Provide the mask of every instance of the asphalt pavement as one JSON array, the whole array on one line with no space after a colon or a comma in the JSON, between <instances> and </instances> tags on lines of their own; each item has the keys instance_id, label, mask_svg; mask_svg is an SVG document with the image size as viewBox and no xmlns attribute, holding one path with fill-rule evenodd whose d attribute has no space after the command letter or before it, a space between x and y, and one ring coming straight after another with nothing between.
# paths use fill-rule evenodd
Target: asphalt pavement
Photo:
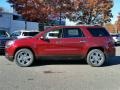
<instances>
[{"instance_id":1,"label":"asphalt pavement","mask_svg":"<svg viewBox=\"0 0 120 90\"><path fill-rule=\"evenodd\" d=\"M106 65L102 67L92 67L83 62L79 61L56 61L51 61L53 60L47 61L39 61L38 63L31 67L20 67L15 64L15 63L8 61L2 54L0 57L0 90L120 90L120 47L116 47L116 55L115 57L110 59L107 65Z\"/></svg>"}]
</instances>

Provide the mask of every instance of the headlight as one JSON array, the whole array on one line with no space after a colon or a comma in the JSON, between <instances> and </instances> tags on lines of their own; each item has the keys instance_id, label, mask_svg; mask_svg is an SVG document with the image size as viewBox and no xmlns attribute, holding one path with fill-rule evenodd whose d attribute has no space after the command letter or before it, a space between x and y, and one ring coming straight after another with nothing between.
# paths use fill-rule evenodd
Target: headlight
<instances>
[{"instance_id":1,"label":"headlight","mask_svg":"<svg viewBox=\"0 0 120 90\"><path fill-rule=\"evenodd\" d=\"M10 46L14 44L15 41L13 40L9 41L8 41L5 46L5 48L9 48Z\"/></svg>"}]
</instances>

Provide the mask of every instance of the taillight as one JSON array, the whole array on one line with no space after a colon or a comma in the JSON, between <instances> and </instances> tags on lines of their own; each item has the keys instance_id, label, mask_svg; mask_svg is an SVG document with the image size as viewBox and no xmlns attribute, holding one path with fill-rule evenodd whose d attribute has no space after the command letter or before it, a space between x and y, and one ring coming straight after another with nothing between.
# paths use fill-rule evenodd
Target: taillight
<instances>
[{"instance_id":1,"label":"taillight","mask_svg":"<svg viewBox=\"0 0 120 90\"><path fill-rule=\"evenodd\" d=\"M108 38L107 42L108 40L108 44L110 44L114 45L114 41L115 42L113 38L112 37Z\"/></svg>"}]
</instances>

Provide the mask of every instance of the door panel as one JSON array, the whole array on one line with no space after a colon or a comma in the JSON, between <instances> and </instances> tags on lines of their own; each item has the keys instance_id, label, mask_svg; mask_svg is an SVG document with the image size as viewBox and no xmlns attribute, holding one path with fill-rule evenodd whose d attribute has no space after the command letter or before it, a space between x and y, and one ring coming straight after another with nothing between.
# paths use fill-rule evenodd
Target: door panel
<instances>
[{"instance_id":1,"label":"door panel","mask_svg":"<svg viewBox=\"0 0 120 90\"><path fill-rule=\"evenodd\" d=\"M78 55L82 55L80 54L84 51L81 51L84 49L82 49L84 46L86 42L85 38L70 38L72 39L68 38L62 38L64 39L60 39L57 44L57 41L54 50L53 48L54 52L58 52L56 54L64 56L65 55L69 55L67 56L71 55L76 56Z\"/></svg>"},{"instance_id":2,"label":"door panel","mask_svg":"<svg viewBox=\"0 0 120 90\"><path fill-rule=\"evenodd\" d=\"M60 45L61 38L60 40L61 36L60 34L62 34L62 30L60 29L54 29L56 30L52 30L44 34L44 38L46 38L46 40L38 40L37 45L37 51L39 56L51 56L58 55L57 52L58 54L57 49L60 48L61 48L61 43Z\"/></svg>"}]
</instances>

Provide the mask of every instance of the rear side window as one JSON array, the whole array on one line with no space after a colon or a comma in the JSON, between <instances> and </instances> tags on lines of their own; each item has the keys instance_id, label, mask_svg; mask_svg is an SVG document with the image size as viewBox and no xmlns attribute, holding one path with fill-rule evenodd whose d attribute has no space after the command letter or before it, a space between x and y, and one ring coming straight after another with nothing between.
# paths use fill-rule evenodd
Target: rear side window
<instances>
[{"instance_id":1,"label":"rear side window","mask_svg":"<svg viewBox=\"0 0 120 90\"><path fill-rule=\"evenodd\" d=\"M63 31L63 37L66 38L70 38L83 37L84 36L82 32L79 28L65 28Z\"/></svg>"},{"instance_id":2,"label":"rear side window","mask_svg":"<svg viewBox=\"0 0 120 90\"><path fill-rule=\"evenodd\" d=\"M107 32L105 28L88 28L89 32L95 37L102 37L109 36L111 35Z\"/></svg>"}]
</instances>

